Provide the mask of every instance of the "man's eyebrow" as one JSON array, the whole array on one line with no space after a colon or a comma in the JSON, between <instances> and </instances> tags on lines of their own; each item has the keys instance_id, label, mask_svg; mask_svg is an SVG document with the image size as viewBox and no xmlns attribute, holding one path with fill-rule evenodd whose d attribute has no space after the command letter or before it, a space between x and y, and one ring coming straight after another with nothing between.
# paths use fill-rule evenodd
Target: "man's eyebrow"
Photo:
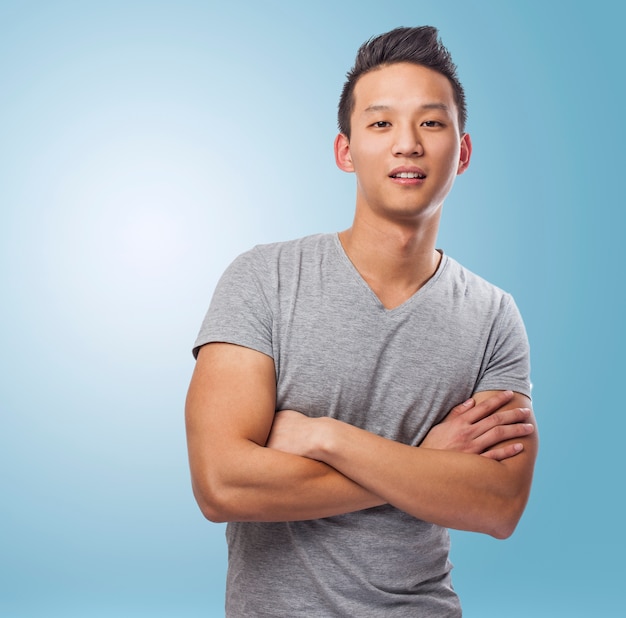
<instances>
[{"instance_id":1,"label":"man's eyebrow","mask_svg":"<svg viewBox=\"0 0 626 618\"><path fill-rule=\"evenodd\" d=\"M422 109L428 109L426 110L435 109L440 110L448 112L450 111L450 107L446 104L442 102L434 102L432 103L428 103L421 106Z\"/></svg>"},{"instance_id":2,"label":"man's eyebrow","mask_svg":"<svg viewBox=\"0 0 626 618\"><path fill-rule=\"evenodd\" d=\"M383 111L388 111L392 108L390 106L379 104L375 105L371 105L366 108L365 108L364 112L369 113Z\"/></svg>"},{"instance_id":3,"label":"man's eyebrow","mask_svg":"<svg viewBox=\"0 0 626 618\"><path fill-rule=\"evenodd\" d=\"M426 103L420 106L420 109L429 110L441 110L446 112L450 112L450 107L442 102L433 102L429 103ZM383 104L373 104L364 109L364 113L373 113L383 111L388 111L392 110L392 106L387 105Z\"/></svg>"}]
</instances>

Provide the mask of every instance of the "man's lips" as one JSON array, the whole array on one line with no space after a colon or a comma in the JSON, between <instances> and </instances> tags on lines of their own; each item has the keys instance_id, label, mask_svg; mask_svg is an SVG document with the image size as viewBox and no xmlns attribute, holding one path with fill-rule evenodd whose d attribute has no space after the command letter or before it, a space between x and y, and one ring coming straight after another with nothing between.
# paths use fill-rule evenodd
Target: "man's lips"
<instances>
[{"instance_id":1,"label":"man's lips","mask_svg":"<svg viewBox=\"0 0 626 618\"><path fill-rule=\"evenodd\" d=\"M426 174L420 168L414 167L399 167L392 170L389 175L390 178L404 180L423 180L426 178Z\"/></svg>"}]
</instances>

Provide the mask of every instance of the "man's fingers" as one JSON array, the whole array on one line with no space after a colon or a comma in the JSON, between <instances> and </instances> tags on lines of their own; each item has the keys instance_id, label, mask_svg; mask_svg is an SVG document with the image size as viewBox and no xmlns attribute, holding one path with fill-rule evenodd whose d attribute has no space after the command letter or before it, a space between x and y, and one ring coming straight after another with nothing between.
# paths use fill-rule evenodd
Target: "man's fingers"
<instances>
[{"instance_id":1,"label":"man's fingers","mask_svg":"<svg viewBox=\"0 0 626 618\"><path fill-rule=\"evenodd\" d=\"M447 415L446 420L450 420L463 414L474 407L475 403L474 399L470 398L464 402L454 407Z\"/></svg>"},{"instance_id":2,"label":"man's fingers","mask_svg":"<svg viewBox=\"0 0 626 618\"><path fill-rule=\"evenodd\" d=\"M485 454L493 447L503 442L513 439L524 437L534 432L534 424L519 422L515 422L511 424L497 425L474 440L479 453Z\"/></svg>"},{"instance_id":3,"label":"man's fingers","mask_svg":"<svg viewBox=\"0 0 626 618\"><path fill-rule=\"evenodd\" d=\"M515 394L511 391L501 391L491 396L483 401L468 409L468 420L473 423L481 420L487 417L510 401Z\"/></svg>"},{"instance_id":4,"label":"man's fingers","mask_svg":"<svg viewBox=\"0 0 626 618\"><path fill-rule=\"evenodd\" d=\"M477 436L485 433L495 428L508 426L516 424L522 424L529 420L531 415L530 409L526 408L512 408L514 409L500 410L491 414L473 425Z\"/></svg>"},{"instance_id":5,"label":"man's fingers","mask_svg":"<svg viewBox=\"0 0 626 618\"><path fill-rule=\"evenodd\" d=\"M513 396L513 391L501 391L491 396L479 404L476 404L475 400L471 398L459 404L450 410L445 420L451 420L467 413L472 410L471 415L468 415L468 422L473 423L484 418L500 408L511 400Z\"/></svg>"},{"instance_id":6,"label":"man's fingers","mask_svg":"<svg viewBox=\"0 0 626 618\"><path fill-rule=\"evenodd\" d=\"M529 408L519 408L503 409L514 397L513 391L499 391L477 404L474 397L458 405L451 410L444 421L431 429L422 443L424 447L479 454L499 461L514 456L517 452L514 446L508 444L500 447L506 442L527 436L534 431L534 426L529 421L533 419Z\"/></svg>"},{"instance_id":7,"label":"man's fingers","mask_svg":"<svg viewBox=\"0 0 626 618\"><path fill-rule=\"evenodd\" d=\"M490 459L497 461L502 461L511 457L515 456L523 450L523 445L520 443L514 443L516 444L511 444L491 450L481 454L483 456Z\"/></svg>"}]
</instances>

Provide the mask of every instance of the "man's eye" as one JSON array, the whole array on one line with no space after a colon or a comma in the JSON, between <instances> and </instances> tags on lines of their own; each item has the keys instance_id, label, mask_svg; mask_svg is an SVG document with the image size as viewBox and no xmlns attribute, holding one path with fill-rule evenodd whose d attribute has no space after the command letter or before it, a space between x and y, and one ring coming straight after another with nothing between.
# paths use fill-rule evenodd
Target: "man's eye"
<instances>
[{"instance_id":1,"label":"man's eye","mask_svg":"<svg viewBox=\"0 0 626 618\"><path fill-rule=\"evenodd\" d=\"M382 128L390 126L390 123L386 121L378 121L372 124L374 125L371 126L378 128Z\"/></svg>"},{"instance_id":2,"label":"man's eye","mask_svg":"<svg viewBox=\"0 0 626 618\"><path fill-rule=\"evenodd\" d=\"M429 127L438 127L442 126L442 123L438 121L430 120L431 121L426 121L422 123L424 126Z\"/></svg>"}]
</instances>

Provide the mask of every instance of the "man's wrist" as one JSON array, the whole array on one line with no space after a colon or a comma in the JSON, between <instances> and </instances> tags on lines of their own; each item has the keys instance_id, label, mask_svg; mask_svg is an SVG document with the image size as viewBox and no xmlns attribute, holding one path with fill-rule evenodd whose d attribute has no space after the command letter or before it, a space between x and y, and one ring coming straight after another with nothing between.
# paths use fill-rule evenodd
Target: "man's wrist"
<instances>
[{"instance_id":1,"label":"man's wrist","mask_svg":"<svg viewBox=\"0 0 626 618\"><path fill-rule=\"evenodd\" d=\"M332 453L333 437L336 431L336 427L339 422L335 419L328 417L320 417L315 419L314 430L310 435L310 448L307 456L318 461L326 462L329 454Z\"/></svg>"}]
</instances>

